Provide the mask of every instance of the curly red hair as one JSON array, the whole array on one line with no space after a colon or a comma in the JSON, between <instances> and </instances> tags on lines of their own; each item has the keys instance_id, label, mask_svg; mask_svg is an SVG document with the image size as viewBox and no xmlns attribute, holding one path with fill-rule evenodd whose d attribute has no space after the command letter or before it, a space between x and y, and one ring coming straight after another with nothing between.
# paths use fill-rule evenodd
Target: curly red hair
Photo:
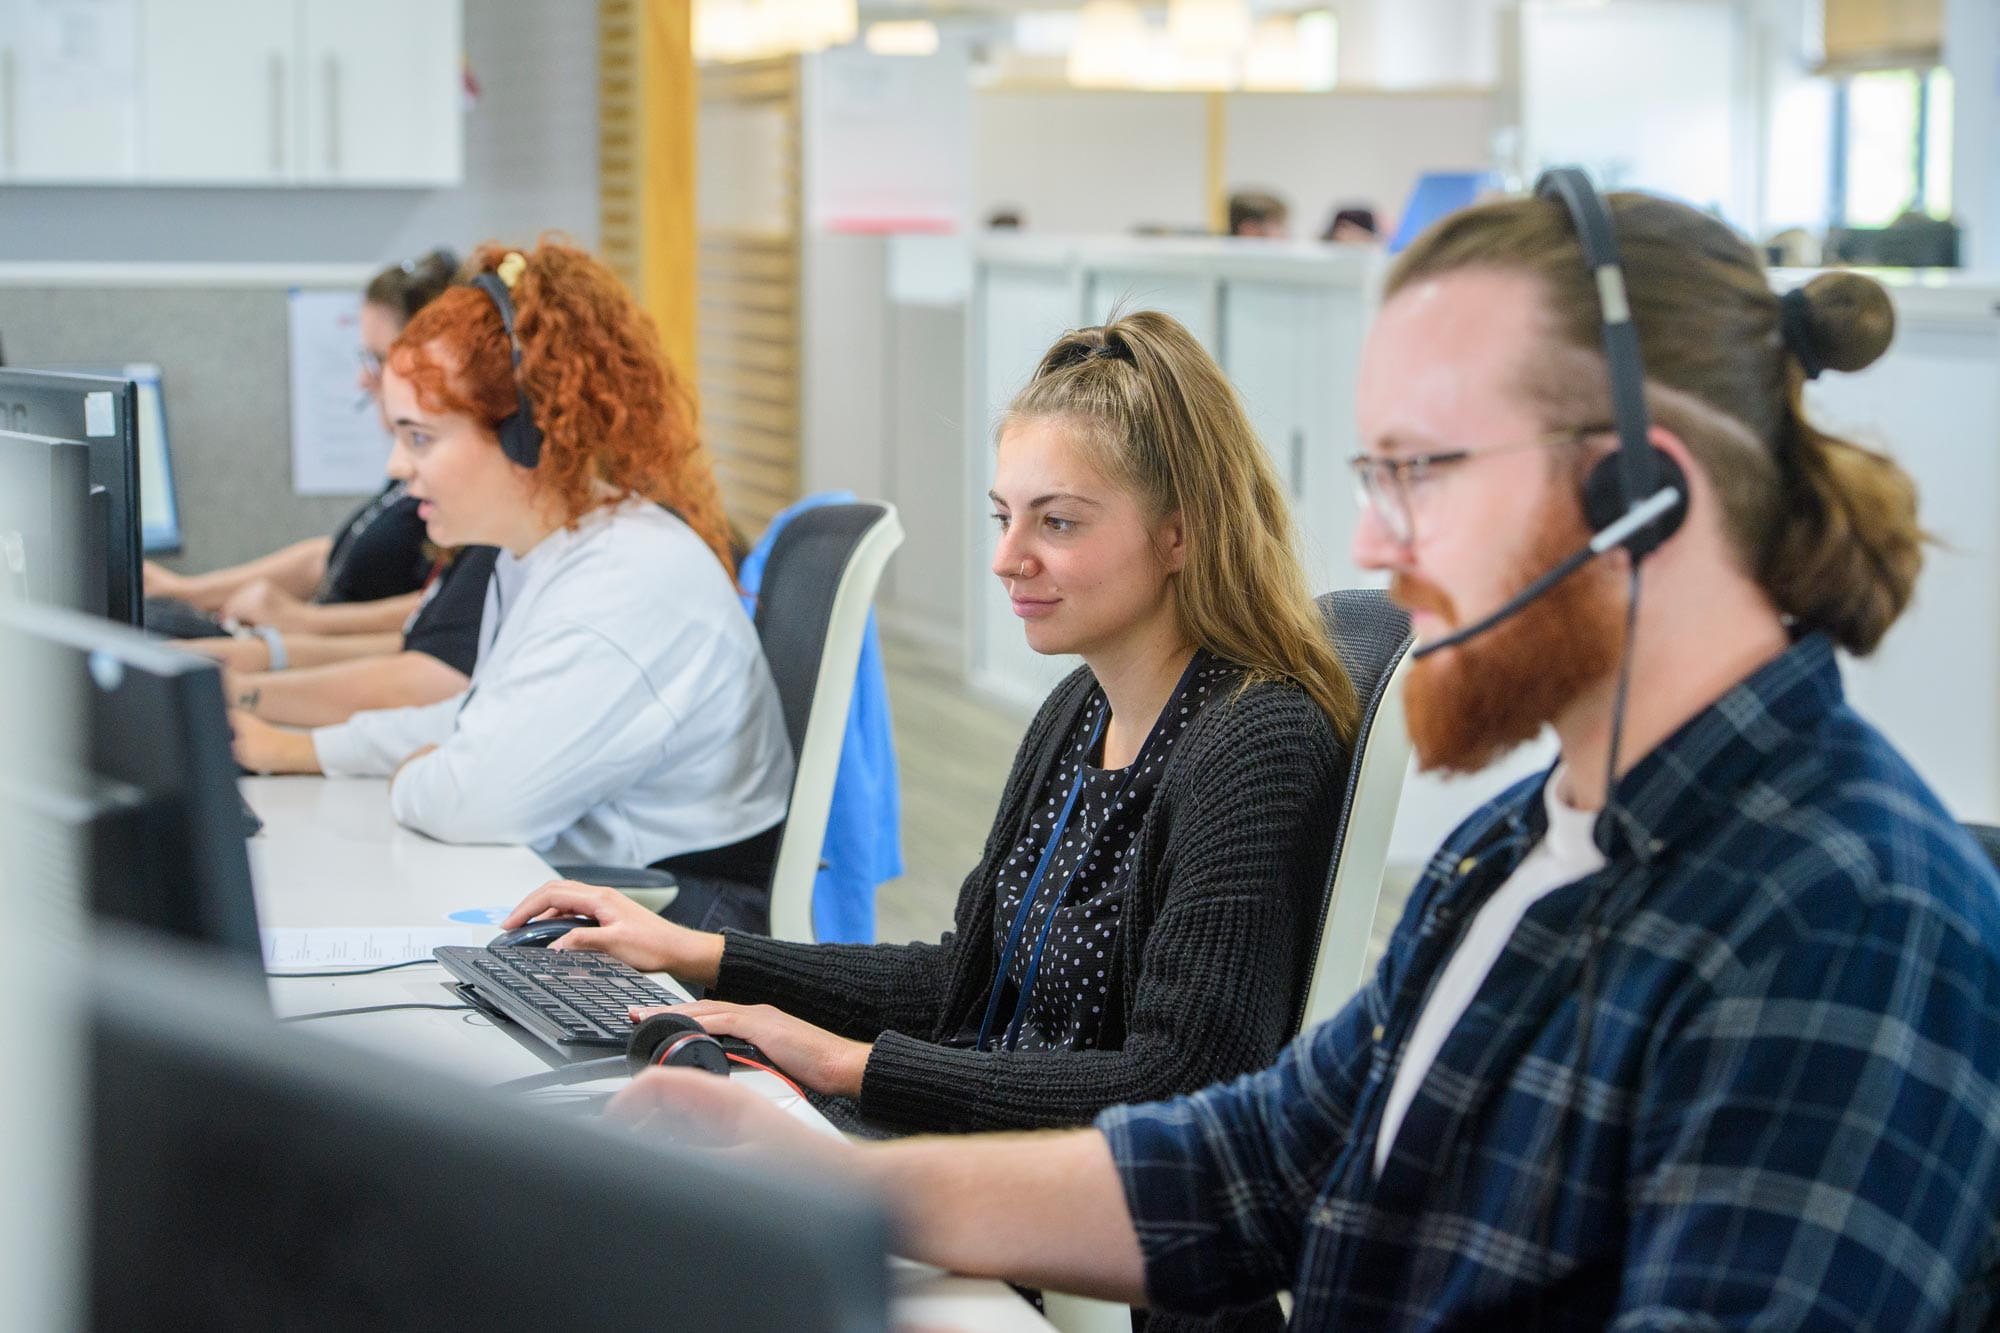
<instances>
[{"instance_id":1,"label":"curly red hair","mask_svg":"<svg viewBox=\"0 0 2000 1333\"><path fill-rule=\"evenodd\" d=\"M511 292L522 356L517 379L504 327L493 301L473 286L453 286L416 313L390 350L388 364L411 382L426 411L462 413L493 427L517 409L519 391L525 391L544 439L535 477L538 486L556 498L569 526L606 501L597 483L606 483L620 494L635 493L676 511L734 576L729 532L710 458L698 434L693 401L662 351L656 328L610 269L581 249L545 237L531 251ZM495 270L511 249L491 241L475 250L461 276Z\"/></svg>"}]
</instances>

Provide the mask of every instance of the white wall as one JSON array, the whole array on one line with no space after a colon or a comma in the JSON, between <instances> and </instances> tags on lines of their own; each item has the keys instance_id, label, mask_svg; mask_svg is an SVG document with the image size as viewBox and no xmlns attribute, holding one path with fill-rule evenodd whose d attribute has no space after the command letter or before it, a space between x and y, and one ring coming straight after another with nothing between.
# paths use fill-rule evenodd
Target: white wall
<instances>
[{"instance_id":1,"label":"white wall","mask_svg":"<svg viewBox=\"0 0 2000 1333\"><path fill-rule=\"evenodd\" d=\"M1291 205L1293 235L1305 237L1320 235L1335 208L1358 201L1374 206L1384 227L1391 229L1420 172L1427 170L1481 169L1489 165L1489 145L1496 115L1493 97L1484 93L1368 95L1333 94L1246 94L1227 102L1227 160L1231 185L1271 188Z\"/></svg>"},{"instance_id":2,"label":"white wall","mask_svg":"<svg viewBox=\"0 0 2000 1333\"><path fill-rule=\"evenodd\" d=\"M1040 232L1079 233L1124 232L1139 222L1198 228L1205 222L1205 115L1203 95L1057 91L992 91L977 94L974 109L974 216L981 219L1000 206L1021 209L1028 229Z\"/></svg>"},{"instance_id":3,"label":"white wall","mask_svg":"<svg viewBox=\"0 0 2000 1333\"><path fill-rule=\"evenodd\" d=\"M1331 6L1338 20L1338 82L1348 86L1403 89L1494 84L1498 76L1499 14L1512 0L1333 0Z\"/></svg>"},{"instance_id":4,"label":"white wall","mask_svg":"<svg viewBox=\"0 0 2000 1333\"><path fill-rule=\"evenodd\" d=\"M929 225L958 231L967 223L971 192L972 82L970 48L955 36L930 57L878 56L856 46L829 51L807 60L804 87L806 218L812 228L879 230Z\"/></svg>"},{"instance_id":5,"label":"white wall","mask_svg":"<svg viewBox=\"0 0 2000 1333\"><path fill-rule=\"evenodd\" d=\"M1992 131L2000 122L2000 5L1993 0L1946 0L1945 58L1955 77L1954 209L1966 230L1962 243L1962 263L1987 270L2000 269L2000 141Z\"/></svg>"},{"instance_id":6,"label":"white wall","mask_svg":"<svg viewBox=\"0 0 2000 1333\"><path fill-rule=\"evenodd\" d=\"M1121 233L1145 223L1200 229L1205 221L1206 96L1199 94L993 91L976 97L975 215L1003 206L1022 208L1030 231L1055 233ZM1227 177L1230 185L1272 188L1291 204L1295 234L1317 234L1337 204L1365 199L1393 218L1421 170L1486 166L1494 117L1493 98L1474 92L1379 95L1340 92L1315 94L1238 94L1224 99Z\"/></svg>"},{"instance_id":7,"label":"white wall","mask_svg":"<svg viewBox=\"0 0 2000 1333\"><path fill-rule=\"evenodd\" d=\"M595 9L567 0L467 0L464 17L467 55L483 94L466 119L466 178L462 186L443 190L82 188L0 187L0 261L388 262L446 243L462 248L491 235L526 241L543 229L561 229L588 247L598 242Z\"/></svg>"},{"instance_id":8,"label":"white wall","mask_svg":"<svg viewBox=\"0 0 2000 1333\"><path fill-rule=\"evenodd\" d=\"M1754 228L1758 221L1757 160L1758 82L1746 39L1747 14L1732 0L1624 0L1614 5L1527 4L1520 10L1520 117L1523 175L1561 164L1583 165L1606 187L1644 189L1680 198L1701 207L1717 207L1737 226Z\"/></svg>"}]
</instances>

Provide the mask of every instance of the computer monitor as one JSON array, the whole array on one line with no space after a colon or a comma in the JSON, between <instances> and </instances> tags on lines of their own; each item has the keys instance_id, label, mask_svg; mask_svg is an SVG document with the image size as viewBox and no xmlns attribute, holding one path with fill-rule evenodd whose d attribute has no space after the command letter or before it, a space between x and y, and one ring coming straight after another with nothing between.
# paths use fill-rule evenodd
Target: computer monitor
<instances>
[{"instance_id":1,"label":"computer monitor","mask_svg":"<svg viewBox=\"0 0 2000 1333\"><path fill-rule=\"evenodd\" d=\"M1499 178L1492 172L1481 170L1466 171L1431 171L1420 175L1403 210L1387 248L1389 254L1399 253L1427 228L1442 217L1469 206L1499 187Z\"/></svg>"},{"instance_id":2,"label":"computer monitor","mask_svg":"<svg viewBox=\"0 0 2000 1333\"><path fill-rule=\"evenodd\" d=\"M146 926L210 946L240 969L263 968L240 796L219 672L216 664L155 642L136 631L72 612L34 607L0 608L0 636L8 653L33 663L48 683L52 709L72 708L82 731L65 753L45 753L23 768L0 774L0 786L52 846L66 835L80 839L87 900L96 918Z\"/></svg>"},{"instance_id":3,"label":"computer monitor","mask_svg":"<svg viewBox=\"0 0 2000 1333\"><path fill-rule=\"evenodd\" d=\"M600 1122L556 1117L298 1028L282 1029L259 1011L253 993L149 942L109 939L99 952L90 983L90 1328L202 1328L746 1329L875 1333L888 1327L887 1220L880 1207L844 1188L642 1138Z\"/></svg>"},{"instance_id":4,"label":"computer monitor","mask_svg":"<svg viewBox=\"0 0 2000 1333\"><path fill-rule=\"evenodd\" d=\"M106 576L103 611L112 619L131 625L142 624L142 593L136 385L126 379L0 368L0 428L86 443L91 452L91 482L101 518L91 526L102 535Z\"/></svg>"},{"instance_id":5,"label":"computer monitor","mask_svg":"<svg viewBox=\"0 0 2000 1333\"><path fill-rule=\"evenodd\" d=\"M136 406L141 535L143 552L147 556L178 553L182 547L182 536L160 365L145 362L111 363L44 364L38 369L129 380L136 388Z\"/></svg>"},{"instance_id":6,"label":"computer monitor","mask_svg":"<svg viewBox=\"0 0 2000 1333\"><path fill-rule=\"evenodd\" d=\"M87 589L101 585L102 573L87 570L91 514L88 447L80 442L0 430L0 604L34 604L83 611L92 609Z\"/></svg>"}]
</instances>

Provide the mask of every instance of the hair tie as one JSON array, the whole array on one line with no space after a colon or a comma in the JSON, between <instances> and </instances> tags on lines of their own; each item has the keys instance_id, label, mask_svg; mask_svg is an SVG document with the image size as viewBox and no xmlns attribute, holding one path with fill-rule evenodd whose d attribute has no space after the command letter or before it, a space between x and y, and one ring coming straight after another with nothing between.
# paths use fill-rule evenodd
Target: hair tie
<instances>
[{"instance_id":1,"label":"hair tie","mask_svg":"<svg viewBox=\"0 0 2000 1333\"><path fill-rule=\"evenodd\" d=\"M527 261L519 252L510 252L499 261L494 271L502 283L511 291L525 269Z\"/></svg>"},{"instance_id":2,"label":"hair tie","mask_svg":"<svg viewBox=\"0 0 2000 1333\"><path fill-rule=\"evenodd\" d=\"M1816 380L1827 367L1817 348L1812 329L1809 297L1804 287L1795 287L1780 296L1782 341L1787 351L1799 363L1807 380Z\"/></svg>"}]
</instances>

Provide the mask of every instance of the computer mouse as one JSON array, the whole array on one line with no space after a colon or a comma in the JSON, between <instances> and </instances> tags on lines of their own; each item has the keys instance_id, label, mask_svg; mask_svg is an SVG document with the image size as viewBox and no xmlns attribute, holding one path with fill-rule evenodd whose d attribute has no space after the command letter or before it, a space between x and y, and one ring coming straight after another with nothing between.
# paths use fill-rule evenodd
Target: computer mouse
<instances>
[{"instance_id":1,"label":"computer mouse","mask_svg":"<svg viewBox=\"0 0 2000 1333\"><path fill-rule=\"evenodd\" d=\"M559 937L578 927L595 927L600 923L594 918L582 915L537 919L496 936L487 944L489 948L516 946L546 946Z\"/></svg>"}]
</instances>

